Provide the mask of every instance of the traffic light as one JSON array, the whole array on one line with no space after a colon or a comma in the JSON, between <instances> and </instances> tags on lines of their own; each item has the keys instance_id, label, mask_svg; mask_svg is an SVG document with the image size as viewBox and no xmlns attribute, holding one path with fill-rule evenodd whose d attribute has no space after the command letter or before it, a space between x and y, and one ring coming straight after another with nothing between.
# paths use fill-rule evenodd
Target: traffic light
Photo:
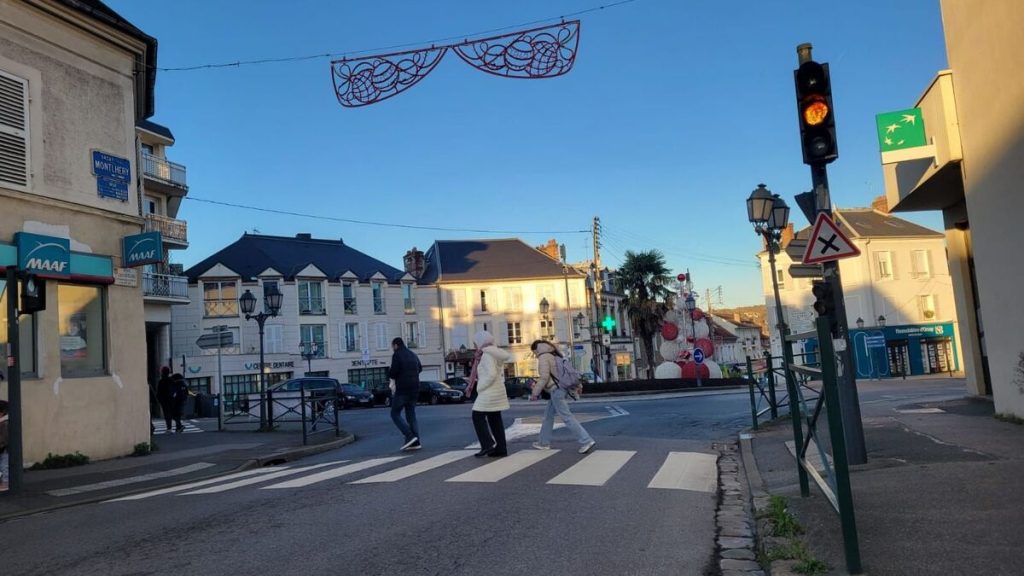
<instances>
[{"instance_id":1,"label":"traffic light","mask_svg":"<svg viewBox=\"0 0 1024 576\"><path fill-rule=\"evenodd\" d=\"M33 274L28 274L21 283L21 288L19 314L29 314L44 310L46 305L45 281L39 279Z\"/></svg>"},{"instance_id":2,"label":"traffic light","mask_svg":"<svg viewBox=\"0 0 1024 576\"><path fill-rule=\"evenodd\" d=\"M823 281L814 281L812 288L812 293L815 298L813 308L819 317L825 317L829 319L831 332L835 335L838 325L838 319L835 306L834 292L830 283Z\"/></svg>"},{"instance_id":3,"label":"traffic light","mask_svg":"<svg viewBox=\"0 0 1024 576\"><path fill-rule=\"evenodd\" d=\"M830 163L838 158L834 111L832 99L828 64L823 64L813 61L806 61L794 72L803 158L803 162L807 165L818 166Z\"/></svg>"}]
</instances>

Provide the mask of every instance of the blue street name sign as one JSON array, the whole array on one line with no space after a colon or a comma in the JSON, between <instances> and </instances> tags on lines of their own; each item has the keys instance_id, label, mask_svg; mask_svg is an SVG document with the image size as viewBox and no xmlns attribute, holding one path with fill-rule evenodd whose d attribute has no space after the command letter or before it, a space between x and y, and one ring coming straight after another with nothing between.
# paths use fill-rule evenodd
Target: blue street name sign
<instances>
[{"instance_id":1,"label":"blue street name sign","mask_svg":"<svg viewBox=\"0 0 1024 576\"><path fill-rule=\"evenodd\" d=\"M97 177L97 192L100 197L115 199L126 202L128 200L129 188L129 182L127 181L103 177Z\"/></svg>"},{"instance_id":2,"label":"blue street name sign","mask_svg":"<svg viewBox=\"0 0 1024 576\"><path fill-rule=\"evenodd\" d=\"M705 358L705 354L702 348L698 347L694 349L693 355L694 361L698 364L702 364Z\"/></svg>"},{"instance_id":3,"label":"blue street name sign","mask_svg":"<svg viewBox=\"0 0 1024 576\"><path fill-rule=\"evenodd\" d=\"M44 277L59 278L69 277L71 273L70 264L70 239L20 232L14 235L18 250L18 267L24 271L37 274Z\"/></svg>"},{"instance_id":4,"label":"blue street name sign","mask_svg":"<svg viewBox=\"0 0 1024 576\"><path fill-rule=\"evenodd\" d=\"M91 170L97 179L97 192L100 197L116 199L121 201L128 202L129 186L131 178L130 160L99 151L93 149L92 154Z\"/></svg>"},{"instance_id":5,"label":"blue street name sign","mask_svg":"<svg viewBox=\"0 0 1024 576\"><path fill-rule=\"evenodd\" d=\"M163 257L162 248L162 240L160 232L148 232L124 237L122 241L122 263L124 267L134 267L149 264L162 262Z\"/></svg>"}]
</instances>

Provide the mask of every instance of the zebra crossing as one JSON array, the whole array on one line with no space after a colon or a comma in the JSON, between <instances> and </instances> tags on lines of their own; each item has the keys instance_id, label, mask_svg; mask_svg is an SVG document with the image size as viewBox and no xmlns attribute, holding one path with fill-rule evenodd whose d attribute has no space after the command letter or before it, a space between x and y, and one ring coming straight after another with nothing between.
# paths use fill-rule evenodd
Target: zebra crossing
<instances>
[{"instance_id":1,"label":"zebra crossing","mask_svg":"<svg viewBox=\"0 0 1024 576\"><path fill-rule=\"evenodd\" d=\"M474 450L454 450L421 459L405 455L374 458L358 461L341 460L307 465L287 465L243 471L223 476L130 495L113 499L106 502L132 501L171 495L189 497L214 494L251 487L261 490L293 490L341 479L344 484L355 485L395 483L458 463L472 456ZM669 490L714 493L717 487L716 455L696 452L668 452L657 472L647 485L646 489ZM547 481L548 485L602 487L633 461L636 450L595 450L581 459L572 458L569 466ZM460 472L443 479L449 483L497 483L561 453L559 449L543 450L526 449L512 453L507 457L490 460L466 471L464 465L458 466ZM383 470L362 478L355 477L359 472ZM398 468L382 469L400 462Z\"/></svg>"},{"instance_id":2,"label":"zebra crossing","mask_svg":"<svg viewBox=\"0 0 1024 576\"><path fill-rule=\"evenodd\" d=\"M165 420L152 420L153 428L153 435L175 434L174 425L172 422L172 428L168 431ZM197 426L194 420L182 420L183 427L184 429L182 433L200 433L205 431Z\"/></svg>"}]
</instances>

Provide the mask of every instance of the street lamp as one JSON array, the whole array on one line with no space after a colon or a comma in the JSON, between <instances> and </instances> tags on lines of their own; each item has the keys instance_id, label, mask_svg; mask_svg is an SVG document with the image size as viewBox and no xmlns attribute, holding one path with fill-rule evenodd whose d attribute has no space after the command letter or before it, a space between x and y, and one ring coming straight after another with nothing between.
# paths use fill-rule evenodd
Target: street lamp
<instances>
[{"instance_id":1,"label":"street lamp","mask_svg":"<svg viewBox=\"0 0 1024 576\"><path fill-rule=\"evenodd\" d=\"M864 327L865 321L860 317L858 317L856 321L856 326L857 324L858 329L862 329Z\"/></svg>"},{"instance_id":2,"label":"street lamp","mask_svg":"<svg viewBox=\"0 0 1024 576\"><path fill-rule=\"evenodd\" d=\"M307 376L311 374L311 360L319 355L319 350L318 343L314 341L310 341L301 344L300 354L307 362Z\"/></svg>"},{"instance_id":3,"label":"street lamp","mask_svg":"<svg viewBox=\"0 0 1024 576\"><path fill-rule=\"evenodd\" d=\"M549 313L550 309L550 305L546 297L540 301L539 306L540 312L542 316L547 317Z\"/></svg>"},{"instance_id":4,"label":"street lamp","mask_svg":"<svg viewBox=\"0 0 1024 576\"><path fill-rule=\"evenodd\" d=\"M695 327L694 312L696 308L696 303L692 293L688 293L684 301L684 305L689 315L691 324L694 348L696 349L696 332ZM697 386L702 387L699 365L694 357L695 372L697 380Z\"/></svg>"},{"instance_id":5,"label":"street lamp","mask_svg":"<svg viewBox=\"0 0 1024 576\"><path fill-rule=\"evenodd\" d=\"M783 314L778 283L775 255L780 248L779 243L782 231L788 226L788 219L790 210L783 199L769 191L764 184L759 184L757 188L751 193L747 200L748 219L754 227L755 233L763 237L768 251L775 302L777 325L783 349L785 349L784 336L788 333Z\"/></svg>"},{"instance_id":6,"label":"street lamp","mask_svg":"<svg viewBox=\"0 0 1024 576\"><path fill-rule=\"evenodd\" d=\"M247 289L243 295L239 298L239 302L241 310L247 320L255 319L258 323L260 348L259 375L259 388L261 400L260 416L261 420L261 430L267 431L271 429L268 420L268 412L266 384L264 369L264 324L268 318L276 317L281 307L283 296L275 284L269 284L264 287L264 311L254 315L256 302L255 296Z\"/></svg>"},{"instance_id":7,"label":"street lamp","mask_svg":"<svg viewBox=\"0 0 1024 576\"><path fill-rule=\"evenodd\" d=\"M877 320L877 323L879 327L885 327L886 325L886 319L884 315L880 315Z\"/></svg>"},{"instance_id":8,"label":"street lamp","mask_svg":"<svg viewBox=\"0 0 1024 576\"><path fill-rule=\"evenodd\" d=\"M551 323L549 319L550 305L545 296L539 303L539 310L542 317L542 339L547 340L551 340Z\"/></svg>"}]
</instances>

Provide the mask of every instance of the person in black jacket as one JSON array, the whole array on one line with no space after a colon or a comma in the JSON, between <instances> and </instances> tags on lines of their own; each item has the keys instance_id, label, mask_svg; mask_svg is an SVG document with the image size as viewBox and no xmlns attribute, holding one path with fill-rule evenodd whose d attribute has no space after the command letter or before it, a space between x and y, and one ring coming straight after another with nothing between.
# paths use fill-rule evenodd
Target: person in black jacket
<instances>
[{"instance_id":1,"label":"person in black jacket","mask_svg":"<svg viewBox=\"0 0 1024 576\"><path fill-rule=\"evenodd\" d=\"M165 366L161 368L161 376L157 385L157 399L160 405L166 424L166 433L172 431L172 420L174 413L174 404L173 383L170 376L171 372L169 367Z\"/></svg>"},{"instance_id":2,"label":"person in black jacket","mask_svg":"<svg viewBox=\"0 0 1024 576\"><path fill-rule=\"evenodd\" d=\"M421 449L415 410L419 389L419 375L422 370L422 365L417 355L407 348L402 338L395 338L392 342L392 347L394 351L388 376L394 383L391 408L391 416L393 421L405 437L405 442L400 449L404 451ZM401 418L401 413L404 408L406 421Z\"/></svg>"}]
</instances>

